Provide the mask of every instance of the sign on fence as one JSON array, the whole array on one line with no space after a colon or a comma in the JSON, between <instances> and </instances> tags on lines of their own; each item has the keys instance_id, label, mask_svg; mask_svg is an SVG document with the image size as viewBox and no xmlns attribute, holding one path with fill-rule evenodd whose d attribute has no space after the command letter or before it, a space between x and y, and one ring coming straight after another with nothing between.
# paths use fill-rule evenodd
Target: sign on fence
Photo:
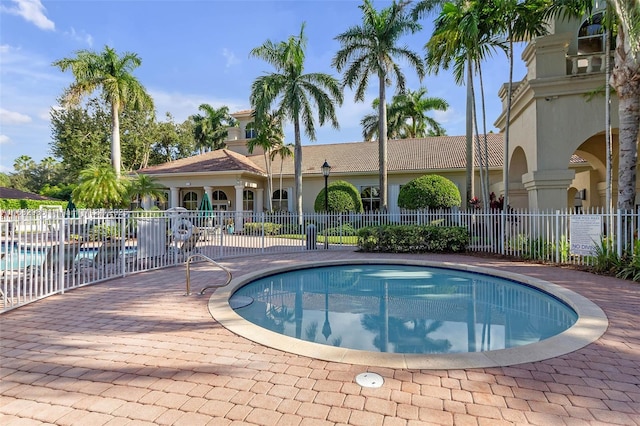
<instances>
[{"instance_id":1,"label":"sign on fence","mask_svg":"<svg viewBox=\"0 0 640 426\"><path fill-rule=\"evenodd\" d=\"M602 215L574 215L570 216L570 251L572 255L577 255L588 256L595 255L596 249L602 238Z\"/></svg>"}]
</instances>

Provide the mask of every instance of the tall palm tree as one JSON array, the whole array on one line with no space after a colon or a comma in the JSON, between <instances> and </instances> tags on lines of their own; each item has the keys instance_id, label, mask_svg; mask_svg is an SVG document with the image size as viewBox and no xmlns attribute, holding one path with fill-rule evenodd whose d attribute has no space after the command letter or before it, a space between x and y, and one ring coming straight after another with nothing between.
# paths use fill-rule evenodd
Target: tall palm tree
<instances>
[{"instance_id":1,"label":"tall palm tree","mask_svg":"<svg viewBox=\"0 0 640 426\"><path fill-rule=\"evenodd\" d=\"M312 73L304 74L306 40L303 23L298 36L290 36L288 40L277 43L267 40L262 45L251 50L250 55L264 60L275 68L275 72L258 77L252 84L250 101L258 120L276 104L276 111L278 115L292 122L294 127L295 159L295 207L300 223L302 223L302 158L301 125L304 126L305 133L310 140L316 140L314 117L314 109L317 109L318 122L321 126L328 122L336 129L340 128L334 108L342 104L343 96L339 83L334 77L324 73Z\"/></svg>"},{"instance_id":2,"label":"tall palm tree","mask_svg":"<svg viewBox=\"0 0 640 426\"><path fill-rule=\"evenodd\" d=\"M256 147L262 148L267 174L267 211L272 211L272 197L273 185L272 162L273 157L271 153L276 147L283 144L284 138L284 133L281 118L275 113L268 113L260 119L256 119L254 111L254 120L260 124L257 130L257 136L250 139L247 143L248 152L252 154Z\"/></svg>"},{"instance_id":3,"label":"tall palm tree","mask_svg":"<svg viewBox=\"0 0 640 426\"><path fill-rule=\"evenodd\" d=\"M224 148L226 139L228 135L228 128L235 124L235 120L229 113L229 109L226 105L216 109L208 104L201 104L198 109L205 114L196 114L190 117L194 123L194 138L196 143L196 147L201 153Z\"/></svg>"},{"instance_id":4,"label":"tall palm tree","mask_svg":"<svg viewBox=\"0 0 640 426\"><path fill-rule=\"evenodd\" d=\"M365 93L369 83L369 76L373 74L378 77L379 103L379 128L378 132L381 210L388 210L387 154L387 115L386 88L395 79L398 91L405 91L405 77L396 61L399 59L406 60L409 65L414 68L421 79L424 75L424 66L420 56L406 47L399 45L401 36L418 31L422 27L407 14L408 1L393 1L390 6L378 12L370 0L365 0L360 7L363 14L362 24L350 28L336 37L342 46L333 59L333 65L340 72L344 69L343 85L355 89L355 101L364 101Z\"/></svg>"},{"instance_id":5,"label":"tall palm tree","mask_svg":"<svg viewBox=\"0 0 640 426\"><path fill-rule=\"evenodd\" d=\"M92 165L80 172L78 186L74 189L72 194L74 202L83 204L88 208L118 208L127 206L129 198L128 181L124 178L117 175L114 168L110 166L98 165Z\"/></svg>"},{"instance_id":6,"label":"tall palm tree","mask_svg":"<svg viewBox=\"0 0 640 426\"><path fill-rule=\"evenodd\" d=\"M292 149L293 145L281 143L274 148L271 152L271 161L273 161L277 155L280 157L279 187L279 208L282 209L283 177L283 164L285 159L289 158L294 156L294 152Z\"/></svg>"},{"instance_id":7,"label":"tall palm tree","mask_svg":"<svg viewBox=\"0 0 640 426\"><path fill-rule=\"evenodd\" d=\"M435 22L435 28L432 36L425 46L427 52L426 59L428 71L438 74L441 68L446 70L453 66L453 73L456 83L462 84L466 73L467 87L467 117L466 136L467 146L466 151L467 167L466 196L467 203L473 197L474 187L474 164L473 127L475 122L475 100L473 78L474 70L478 70L481 62L495 47L500 45L490 30L492 24L490 12L492 8L487 8L484 2L478 2L459 0L454 3L443 3L441 11ZM481 166L481 177L486 179L483 185L484 198L488 200L487 180L483 175Z\"/></svg>"},{"instance_id":8,"label":"tall palm tree","mask_svg":"<svg viewBox=\"0 0 640 426\"><path fill-rule=\"evenodd\" d=\"M77 51L75 57L61 59L52 64L64 71L71 69L75 80L65 93L67 103L77 105L83 97L91 94L96 90L100 89L104 98L111 105L112 132L111 153L113 166L116 176L120 177L121 164L120 141L120 113L126 106L135 109L153 108L153 100L142 85L132 74L133 70L141 65L141 60L136 53L125 52L121 57L110 46L105 46L104 51L100 53L86 50Z\"/></svg>"}]
</instances>

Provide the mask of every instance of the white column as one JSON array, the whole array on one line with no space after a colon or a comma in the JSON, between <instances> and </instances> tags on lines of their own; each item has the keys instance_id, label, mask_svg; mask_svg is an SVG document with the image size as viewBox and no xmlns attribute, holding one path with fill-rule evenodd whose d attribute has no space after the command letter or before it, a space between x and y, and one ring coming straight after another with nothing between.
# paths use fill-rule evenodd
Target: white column
<instances>
[{"instance_id":1,"label":"white column","mask_svg":"<svg viewBox=\"0 0 640 426\"><path fill-rule=\"evenodd\" d=\"M170 199L169 208L175 207L179 207L180 204L179 199L179 188L177 187L170 187Z\"/></svg>"},{"instance_id":2,"label":"white column","mask_svg":"<svg viewBox=\"0 0 640 426\"><path fill-rule=\"evenodd\" d=\"M389 185L388 204L389 214L396 215L400 213L398 205L398 199L400 187L399 183L393 185Z\"/></svg>"},{"instance_id":3,"label":"white column","mask_svg":"<svg viewBox=\"0 0 640 426\"><path fill-rule=\"evenodd\" d=\"M295 211L294 206L294 200L293 187L287 187L286 189L288 198L287 199L287 209L290 213L291 212Z\"/></svg>"},{"instance_id":4,"label":"white column","mask_svg":"<svg viewBox=\"0 0 640 426\"><path fill-rule=\"evenodd\" d=\"M212 202L212 187L210 186L204 186L203 188L205 193L207 196L210 202Z\"/></svg>"},{"instance_id":5,"label":"white column","mask_svg":"<svg viewBox=\"0 0 640 426\"><path fill-rule=\"evenodd\" d=\"M234 187L236 192L235 197L235 214L234 223L236 231L241 231L243 228L242 214L243 204L243 195L244 185L235 185Z\"/></svg>"},{"instance_id":6,"label":"white column","mask_svg":"<svg viewBox=\"0 0 640 426\"><path fill-rule=\"evenodd\" d=\"M264 209L264 190L263 188L259 188L257 189L256 190L256 198L254 208L254 212L261 213Z\"/></svg>"}]
</instances>

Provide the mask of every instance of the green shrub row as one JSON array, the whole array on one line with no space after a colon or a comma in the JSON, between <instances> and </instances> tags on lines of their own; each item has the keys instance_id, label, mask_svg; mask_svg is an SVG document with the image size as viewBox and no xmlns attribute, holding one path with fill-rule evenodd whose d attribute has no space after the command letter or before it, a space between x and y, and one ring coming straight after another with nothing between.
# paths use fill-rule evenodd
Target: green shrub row
<instances>
[{"instance_id":1,"label":"green shrub row","mask_svg":"<svg viewBox=\"0 0 640 426\"><path fill-rule=\"evenodd\" d=\"M362 251L369 252L412 253L437 252L463 252L467 250L470 238L467 229L463 227L452 227L420 225L389 225L363 228L358 231L358 246Z\"/></svg>"},{"instance_id":2,"label":"green shrub row","mask_svg":"<svg viewBox=\"0 0 640 426\"><path fill-rule=\"evenodd\" d=\"M5 210L19 210L23 209L38 210L41 205L58 205L65 209L68 202L66 201L35 200L23 199L0 199L0 209Z\"/></svg>"},{"instance_id":3,"label":"green shrub row","mask_svg":"<svg viewBox=\"0 0 640 426\"><path fill-rule=\"evenodd\" d=\"M264 235L278 235L282 232L283 225L275 223L269 222L248 222L244 224L244 233L250 235L262 235L263 225L264 227Z\"/></svg>"}]
</instances>

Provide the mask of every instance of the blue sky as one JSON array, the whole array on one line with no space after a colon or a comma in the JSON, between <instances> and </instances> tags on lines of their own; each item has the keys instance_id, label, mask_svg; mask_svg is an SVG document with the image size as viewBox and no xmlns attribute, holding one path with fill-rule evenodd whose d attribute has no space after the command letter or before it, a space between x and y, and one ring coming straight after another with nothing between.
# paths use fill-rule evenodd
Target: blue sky
<instances>
[{"instance_id":1,"label":"blue sky","mask_svg":"<svg viewBox=\"0 0 640 426\"><path fill-rule=\"evenodd\" d=\"M250 50L268 39L277 42L299 33L301 23L306 22L307 49L306 72L325 72L341 77L329 64L340 45L334 40L336 35L361 22L360 1L350 0L297 1L137 0L0 0L0 171L12 172L15 158L26 154L38 162L50 154L51 133L48 113L72 79L70 72L64 73L51 66L52 62L84 49L101 51L107 44L121 54L126 51L138 53L143 63L134 73L154 99L159 120L164 120L165 112L170 112L178 123L197 112L199 104L208 103L216 107L227 105L232 112L249 108L250 84L261 74L272 71L269 65L258 59L248 57ZM450 103L448 112L433 114L444 126L449 135L464 135L465 88L455 85L450 72L442 71L438 76L428 75L421 83L411 69L405 68L409 88L416 89L422 85L428 89L428 95L442 97ZM365 103L354 103L352 92L347 89L343 106L337 111L341 130L334 130L329 126L318 129L316 143L303 138L303 144L350 142L362 140L359 122L364 115L372 111L371 102L377 95L377 85L373 79ZM508 80L508 62L503 53L497 53L484 66L488 129L492 130L501 108L497 94L501 85ZM431 34L433 16L422 20L423 31L404 38L402 42L424 55L423 46ZM517 61L514 80L524 77L525 69L521 62ZM286 142L293 142L293 130L286 127ZM377 9L387 6L390 2L373 0Z\"/></svg>"}]
</instances>

